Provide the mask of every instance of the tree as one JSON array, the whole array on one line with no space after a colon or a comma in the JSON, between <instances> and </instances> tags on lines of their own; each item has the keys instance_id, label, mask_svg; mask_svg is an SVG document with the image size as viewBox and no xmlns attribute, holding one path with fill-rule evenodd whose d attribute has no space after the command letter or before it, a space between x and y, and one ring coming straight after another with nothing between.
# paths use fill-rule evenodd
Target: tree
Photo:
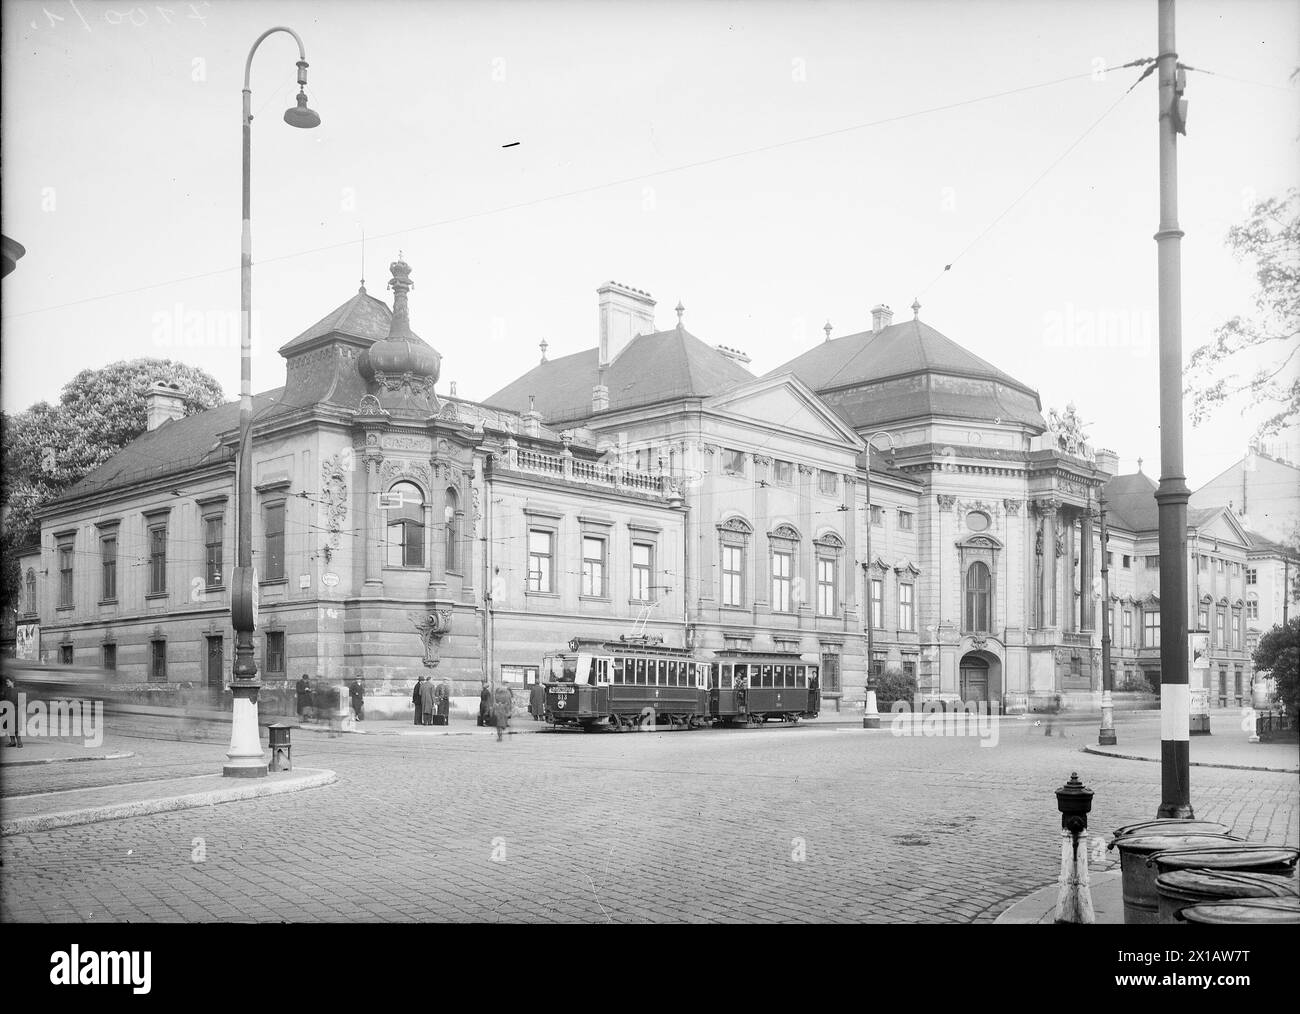
<instances>
[{"instance_id":1,"label":"tree","mask_svg":"<svg viewBox=\"0 0 1300 1014\"><path fill-rule=\"evenodd\" d=\"M1276 680L1276 698L1294 719L1300 711L1300 617L1292 617L1285 626L1276 625L1261 638L1253 654L1252 658L1257 674L1264 673L1270 674Z\"/></svg>"},{"instance_id":2,"label":"tree","mask_svg":"<svg viewBox=\"0 0 1300 1014\"><path fill-rule=\"evenodd\" d=\"M1254 262L1258 290L1255 299L1256 314L1251 317L1235 316L1217 328L1213 339L1194 350L1185 371L1186 393L1192 397L1191 415L1194 426L1206 420L1231 399L1245 394L1249 407L1266 406L1271 414L1256 427L1256 439L1278 433L1300 419L1300 371L1296 359L1300 346L1300 232L1300 189L1292 188L1283 199L1271 198L1257 202L1246 221L1230 228L1226 242L1237 258ZM1233 371L1254 367L1247 380Z\"/></svg>"},{"instance_id":3,"label":"tree","mask_svg":"<svg viewBox=\"0 0 1300 1014\"><path fill-rule=\"evenodd\" d=\"M16 415L0 415L0 438L3 442L3 472L0 478L0 546L5 560L0 578L0 607L7 608L18 601L19 577L15 551L40 537L36 512L107 460L147 428L147 393L154 384L167 383L181 389L187 416L220 405L225 399L219 383L202 369L171 360L142 358L81 371L62 390L58 404L39 402Z\"/></svg>"}]
</instances>

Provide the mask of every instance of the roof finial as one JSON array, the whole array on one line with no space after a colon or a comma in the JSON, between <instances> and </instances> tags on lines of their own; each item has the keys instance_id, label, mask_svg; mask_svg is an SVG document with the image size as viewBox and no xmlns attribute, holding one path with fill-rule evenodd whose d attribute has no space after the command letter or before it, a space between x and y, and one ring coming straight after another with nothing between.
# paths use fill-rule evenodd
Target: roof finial
<instances>
[{"instance_id":1,"label":"roof finial","mask_svg":"<svg viewBox=\"0 0 1300 1014\"><path fill-rule=\"evenodd\" d=\"M828 319L823 328L826 336L825 340L830 341L831 339L832 325Z\"/></svg>"},{"instance_id":2,"label":"roof finial","mask_svg":"<svg viewBox=\"0 0 1300 1014\"><path fill-rule=\"evenodd\" d=\"M678 319L677 326L680 330L683 326L683 317L685 310L685 308L679 298L679 301L675 308Z\"/></svg>"},{"instance_id":3,"label":"roof finial","mask_svg":"<svg viewBox=\"0 0 1300 1014\"><path fill-rule=\"evenodd\" d=\"M548 361L547 356L548 342L543 338L539 344L539 347L541 351L541 363L544 364Z\"/></svg>"},{"instance_id":4,"label":"roof finial","mask_svg":"<svg viewBox=\"0 0 1300 1014\"><path fill-rule=\"evenodd\" d=\"M365 240L364 227L361 227L361 274L359 292L361 294L366 294L365 283Z\"/></svg>"},{"instance_id":5,"label":"roof finial","mask_svg":"<svg viewBox=\"0 0 1300 1014\"><path fill-rule=\"evenodd\" d=\"M1144 458L1140 457L1137 459L1138 469L1139 473L1142 473L1143 459Z\"/></svg>"},{"instance_id":6,"label":"roof finial","mask_svg":"<svg viewBox=\"0 0 1300 1014\"><path fill-rule=\"evenodd\" d=\"M390 265L391 277L387 286L394 290L394 302L388 338L393 339L408 339L412 337L409 324L409 312L407 294L413 285L410 279L411 268L403 259L399 249L399 259Z\"/></svg>"},{"instance_id":7,"label":"roof finial","mask_svg":"<svg viewBox=\"0 0 1300 1014\"><path fill-rule=\"evenodd\" d=\"M919 312L921 305L919 301L919 297L916 297L911 305L914 315L914 320L919 320Z\"/></svg>"}]
</instances>

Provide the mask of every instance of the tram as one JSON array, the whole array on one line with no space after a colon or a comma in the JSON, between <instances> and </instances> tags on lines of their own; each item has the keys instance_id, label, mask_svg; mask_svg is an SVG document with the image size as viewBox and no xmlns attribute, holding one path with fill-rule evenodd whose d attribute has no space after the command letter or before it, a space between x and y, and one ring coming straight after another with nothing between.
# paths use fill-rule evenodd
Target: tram
<instances>
[{"instance_id":1,"label":"tram","mask_svg":"<svg viewBox=\"0 0 1300 1014\"><path fill-rule=\"evenodd\" d=\"M557 727L579 727L587 731L603 727L621 731L667 722L671 727L695 728L708 723L708 664L696 660L689 649L663 646L661 636L625 636L616 641L576 638L569 642L568 651L549 656L544 660L545 718Z\"/></svg>"},{"instance_id":2,"label":"tram","mask_svg":"<svg viewBox=\"0 0 1300 1014\"><path fill-rule=\"evenodd\" d=\"M805 661L799 654L790 652L727 649L714 652L709 679L709 716L716 722L729 725L753 723L762 724L770 720L795 723L802 717L816 718L820 707L819 665Z\"/></svg>"}]
</instances>

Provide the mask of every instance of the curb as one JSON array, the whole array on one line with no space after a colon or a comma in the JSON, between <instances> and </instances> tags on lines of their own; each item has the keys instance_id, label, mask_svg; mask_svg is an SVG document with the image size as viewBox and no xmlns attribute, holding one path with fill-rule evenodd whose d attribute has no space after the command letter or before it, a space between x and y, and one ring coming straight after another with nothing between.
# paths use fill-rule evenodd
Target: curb
<instances>
[{"instance_id":1,"label":"curb","mask_svg":"<svg viewBox=\"0 0 1300 1014\"><path fill-rule=\"evenodd\" d=\"M149 799L12 819L0 822L0 836L25 834L72 826L207 806L275 795L328 785L338 780L336 773L326 769L302 769L305 776L289 782L261 783L155 799Z\"/></svg>"},{"instance_id":2,"label":"curb","mask_svg":"<svg viewBox=\"0 0 1300 1014\"><path fill-rule=\"evenodd\" d=\"M1212 763L1200 761L1189 761L1189 766L1277 773L1300 773L1300 768L1295 767L1287 768L1252 765L1220 763ZM1106 757L1155 763L1161 763L1161 759L1157 758L1113 752L1096 748L1091 746L1083 746L1082 752Z\"/></svg>"},{"instance_id":3,"label":"curb","mask_svg":"<svg viewBox=\"0 0 1300 1014\"><path fill-rule=\"evenodd\" d=\"M0 768L23 766L45 765L59 763L64 763L126 759L135 756L134 752L117 752L101 755L64 757L0 761Z\"/></svg>"}]
</instances>

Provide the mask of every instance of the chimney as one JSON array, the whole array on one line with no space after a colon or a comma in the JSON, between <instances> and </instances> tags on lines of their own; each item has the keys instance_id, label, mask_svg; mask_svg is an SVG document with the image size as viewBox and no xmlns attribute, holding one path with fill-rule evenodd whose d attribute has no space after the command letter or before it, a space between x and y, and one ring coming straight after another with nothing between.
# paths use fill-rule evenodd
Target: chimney
<instances>
[{"instance_id":1,"label":"chimney","mask_svg":"<svg viewBox=\"0 0 1300 1014\"><path fill-rule=\"evenodd\" d=\"M601 383L593 386L592 407L592 412L598 412L609 409L609 388L605 384Z\"/></svg>"},{"instance_id":2,"label":"chimney","mask_svg":"<svg viewBox=\"0 0 1300 1014\"><path fill-rule=\"evenodd\" d=\"M872 309L872 329L873 333L878 333L892 324L892 319L893 313L889 306L885 304L880 304Z\"/></svg>"},{"instance_id":3,"label":"chimney","mask_svg":"<svg viewBox=\"0 0 1300 1014\"><path fill-rule=\"evenodd\" d=\"M169 421L183 418L185 414L185 398L178 387L162 383L152 385L146 396L147 430L152 431Z\"/></svg>"},{"instance_id":4,"label":"chimney","mask_svg":"<svg viewBox=\"0 0 1300 1014\"><path fill-rule=\"evenodd\" d=\"M649 293L611 281L597 288L599 316L599 364L602 368L610 364L635 336L655 332L654 313L655 302Z\"/></svg>"},{"instance_id":5,"label":"chimney","mask_svg":"<svg viewBox=\"0 0 1300 1014\"><path fill-rule=\"evenodd\" d=\"M740 350L721 345L716 345L715 350L724 357L745 366L751 362L751 358Z\"/></svg>"},{"instance_id":6,"label":"chimney","mask_svg":"<svg viewBox=\"0 0 1300 1014\"><path fill-rule=\"evenodd\" d=\"M1099 448L1095 452L1095 467L1109 478L1117 474L1119 461L1117 453L1112 450Z\"/></svg>"}]
</instances>

